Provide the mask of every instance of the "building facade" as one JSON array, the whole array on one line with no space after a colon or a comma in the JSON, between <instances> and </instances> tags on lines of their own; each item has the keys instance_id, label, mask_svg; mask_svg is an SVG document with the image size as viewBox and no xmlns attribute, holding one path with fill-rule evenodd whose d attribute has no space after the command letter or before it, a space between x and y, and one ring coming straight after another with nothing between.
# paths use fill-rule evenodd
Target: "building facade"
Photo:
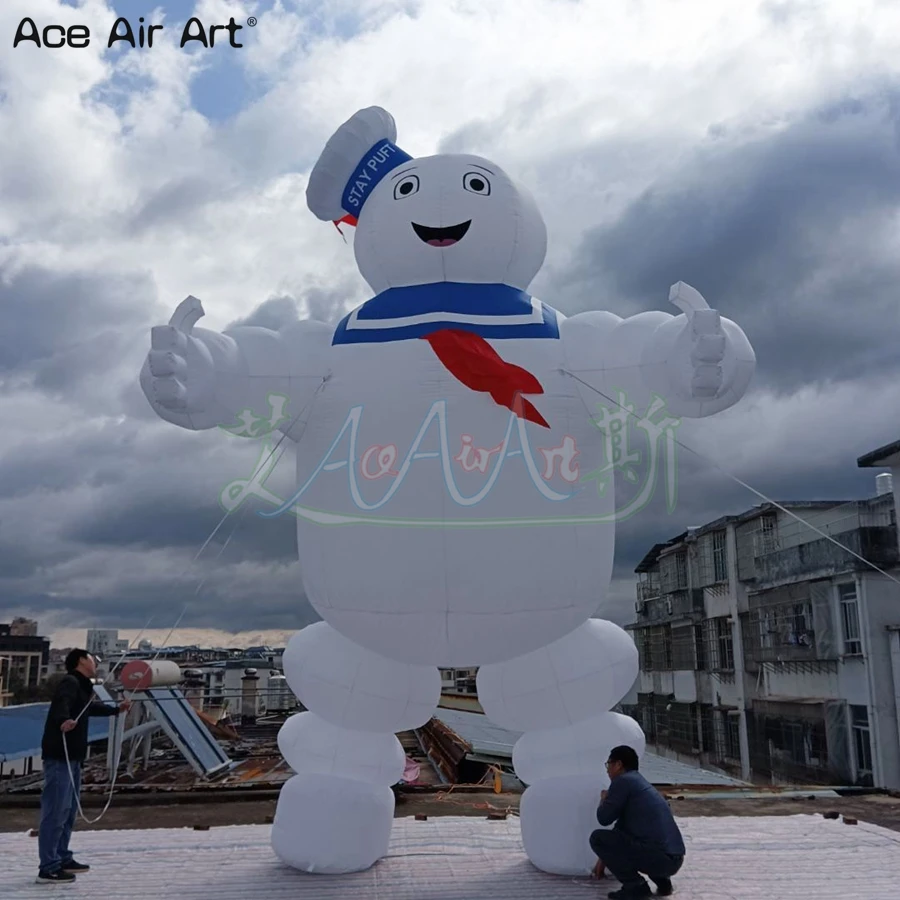
<instances>
[{"instance_id":1,"label":"building facade","mask_svg":"<svg viewBox=\"0 0 900 900\"><path fill-rule=\"evenodd\" d=\"M253 686L252 716L261 716L270 711L282 711L297 706L293 696L283 679L282 650L271 650L266 654L252 653L223 660L196 664L182 670L184 674L190 673L190 685L186 689L186 693L197 708L218 716L243 716L248 703L248 687L244 680L245 673L251 668L258 677Z\"/></svg>"},{"instance_id":2,"label":"building facade","mask_svg":"<svg viewBox=\"0 0 900 900\"><path fill-rule=\"evenodd\" d=\"M50 641L39 636L37 622L19 618L8 624L0 624L0 705L9 705L15 688L33 688L46 679L49 660Z\"/></svg>"},{"instance_id":3,"label":"building facade","mask_svg":"<svg viewBox=\"0 0 900 900\"><path fill-rule=\"evenodd\" d=\"M637 718L657 751L726 770L754 782L900 787L900 738L897 699L900 695L900 656L891 653L900 623L900 587L890 573L898 564L897 514L892 491L886 490L873 498L847 503L825 501L767 504L690 530L651 550L637 568L637 618L632 627L642 664L636 703L625 710Z\"/></svg>"},{"instance_id":4,"label":"building facade","mask_svg":"<svg viewBox=\"0 0 900 900\"><path fill-rule=\"evenodd\" d=\"M21 617L15 617L10 624L10 635L22 637L38 637L38 625L37 621Z\"/></svg>"},{"instance_id":5,"label":"building facade","mask_svg":"<svg viewBox=\"0 0 900 900\"><path fill-rule=\"evenodd\" d=\"M6 657L0 655L0 708L7 706L11 704L13 695L9 688L9 682L10 660Z\"/></svg>"},{"instance_id":6,"label":"building facade","mask_svg":"<svg viewBox=\"0 0 900 900\"><path fill-rule=\"evenodd\" d=\"M477 667L464 669L440 668L441 680L441 692L445 695L477 695Z\"/></svg>"},{"instance_id":7,"label":"building facade","mask_svg":"<svg viewBox=\"0 0 900 900\"><path fill-rule=\"evenodd\" d=\"M117 629L87 629L85 648L91 655L99 658L98 671L98 676L104 678L109 674L110 668L122 659L129 649L129 641L119 639Z\"/></svg>"}]
</instances>

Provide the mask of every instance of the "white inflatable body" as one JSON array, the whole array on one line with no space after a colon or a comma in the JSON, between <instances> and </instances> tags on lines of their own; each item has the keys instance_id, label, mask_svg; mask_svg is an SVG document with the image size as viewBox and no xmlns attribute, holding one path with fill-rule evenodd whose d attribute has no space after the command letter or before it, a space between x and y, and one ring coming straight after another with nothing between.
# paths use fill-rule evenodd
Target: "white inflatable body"
<instances>
[{"instance_id":1,"label":"white inflatable body","mask_svg":"<svg viewBox=\"0 0 900 900\"><path fill-rule=\"evenodd\" d=\"M754 353L740 327L711 310L697 292L679 282L669 293L682 315L648 312L625 320L604 311L565 317L526 292L546 255L546 228L533 200L490 160L452 154L414 160L397 147L395 123L383 109L361 110L334 134L309 178L308 199L312 212L325 221L353 217L356 260L375 296L333 328L305 320L278 332L244 326L224 335L193 327L203 309L190 297L167 325L155 328L140 383L159 416L188 429L227 427L249 411L259 417L278 406L281 430L297 445L297 491L270 513L296 515L304 592L324 621L295 635L285 659L285 677L308 710L281 741L296 773L282 793L273 831L274 850L289 864L309 872L351 872L369 867L386 852L393 813L391 788L403 766L393 733L427 723L440 699L439 667L479 667L479 695L487 716L523 733L514 758L528 787L522 805L523 836L531 860L545 871L584 875L593 864L588 841L609 749L624 742L643 752L643 737L634 722L608 712L628 692L638 673L637 649L623 629L599 619L613 568L615 498L578 479L601 462L604 436L592 421L598 402L622 389L636 409L662 397L671 416L704 417L733 405L743 394L755 369Z\"/></svg>"}]
</instances>

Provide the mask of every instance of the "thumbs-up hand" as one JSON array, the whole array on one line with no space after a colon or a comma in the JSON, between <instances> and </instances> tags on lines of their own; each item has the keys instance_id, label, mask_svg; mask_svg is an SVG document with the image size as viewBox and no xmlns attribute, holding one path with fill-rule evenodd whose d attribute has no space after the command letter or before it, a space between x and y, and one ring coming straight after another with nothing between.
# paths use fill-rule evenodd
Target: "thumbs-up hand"
<instances>
[{"instance_id":1,"label":"thumbs-up hand","mask_svg":"<svg viewBox=\"0 0 900 900\"><path fill-rule=\"evenodd\" d=\"M727 340L719 312L709 308L708 303L697 290L682 282L678 282L670 287L669 300L684 313L688 321L686 327L690 329L690 361L693 372L690 388L692 396L697 399L711 399L717 396L723 385L723 369L721 364L725 356Z\"/></svg>"},{"instance_id":2,"label":"thumbs-up hand","mask_svg":"<svg viewBox=\"0 0 900 900\"><path fill-rule=\"evenodd\" d=\"M210 351L202 341L192 336L193 326L204 314L201 302L193 296L189 296L178 305L168 325L152 327L151 332L151 345L142 379L150 401L166 410L176 413L189 414L203 411L213 399L215 367Z\"/></svg>"}]
</instances>

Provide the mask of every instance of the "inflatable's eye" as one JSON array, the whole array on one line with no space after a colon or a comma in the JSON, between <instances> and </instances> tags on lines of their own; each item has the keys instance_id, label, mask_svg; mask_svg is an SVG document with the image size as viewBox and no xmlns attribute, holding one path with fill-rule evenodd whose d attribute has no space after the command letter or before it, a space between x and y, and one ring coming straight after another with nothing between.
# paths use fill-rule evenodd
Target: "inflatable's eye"
<instances>
[{"instance_id":1,"label":"inflatable's eye","mask_svg":"<svg viewBox=\"0 0 900 900\"><path fill-rule=\"evenodd\" d=\"M485 196L490 195L491 191L490 183L484 174L475 172L471 172L464 175L463 185L466 190L473 193Z\"/></svg>"},{"instance_id":2,"label":"inflatable's eye","mask_svg":"<svg viewBox=\"0 0 900 900\"><path fill-rule=\"evenodd\" d=\"M394 198L399 200L414 194L419 190L419 178L415 175L407 175L396 183L394 189Z\"/></svg>"}]
</instances>

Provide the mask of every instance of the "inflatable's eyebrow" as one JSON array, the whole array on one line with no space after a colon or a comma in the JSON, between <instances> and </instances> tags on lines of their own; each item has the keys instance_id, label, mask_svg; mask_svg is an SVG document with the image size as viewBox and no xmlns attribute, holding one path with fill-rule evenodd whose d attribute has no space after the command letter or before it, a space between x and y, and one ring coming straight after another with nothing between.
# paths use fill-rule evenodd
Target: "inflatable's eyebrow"
<instances>
[{"instance_id":1,"label":"inflatable's eyebrow","mask_svg":"<svg viewBox=\"0 0 900 900\"><path fill-rule=\"evenodd\" d=\"M391 180L395 180L402 175L414 170L418 168L417 166L411 166L413 167L408 167L398 172L391 176Z\"/></svg>"},{"instance_id":2,"label":"inflatable's eyebrow","mask_svg":"<svg viewBox=\"0 0 900 900\"><path fill-rule=\"evenodd\" d=\"M496 173L490 169L484 166L478 165L480 164L470 163L472 167L480 169L494 176Z\"/></svg>"}]
</instances>

